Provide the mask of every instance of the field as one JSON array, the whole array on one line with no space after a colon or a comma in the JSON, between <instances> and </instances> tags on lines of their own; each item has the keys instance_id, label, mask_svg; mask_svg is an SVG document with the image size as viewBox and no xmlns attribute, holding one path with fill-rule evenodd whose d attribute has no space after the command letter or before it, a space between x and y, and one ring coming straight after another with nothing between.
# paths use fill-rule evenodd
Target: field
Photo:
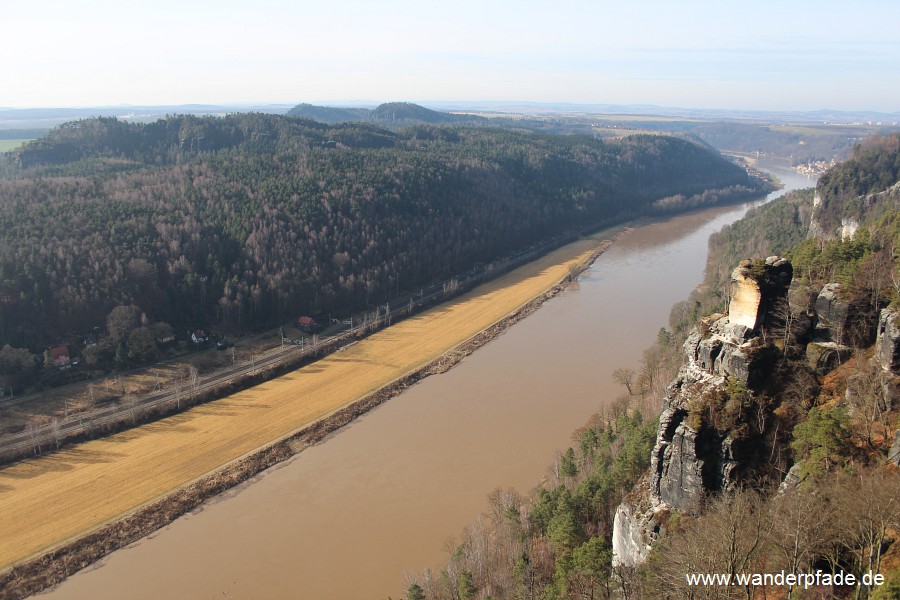
<instances>
[{"instance_id":1,"label":"field","mask_svg":"<svg viewBox=\"0 0 900 600\"><path fill-rule=\"evenodd\" d=\"M0 532L0 570L111 521L266 444L286 436L431 361L510 314L566 277L571 266L587 257L603 240L599 236L573 243L450 302L395 325L329 357L261 385L160 421L0 470Z\"/></svg>"},{"instance_id":2,"label":"field","mask_svg":"<svg viewBox=\"0 0 900 600\"><path fill-rule=\"evenodd\" d=\"M31 141L28 139L0 139L0 153L6 152L17 148L26 142Z\"/></svg>"}]
</instances>

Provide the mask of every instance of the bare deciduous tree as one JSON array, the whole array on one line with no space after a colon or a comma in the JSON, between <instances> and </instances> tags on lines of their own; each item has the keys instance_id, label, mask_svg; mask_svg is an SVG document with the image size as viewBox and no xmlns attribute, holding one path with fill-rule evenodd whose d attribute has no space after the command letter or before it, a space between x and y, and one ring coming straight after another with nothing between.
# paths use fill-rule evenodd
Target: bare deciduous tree
<instances>
[{"instance_id":1,"label":"bare deciduous tree","mask_svg":"<svg viewBox=\"0 0 900 600\"><path fill-rule=\"evenodd\" d=\"M894 471L869 470L855 475L839 475L836 482L827 489L831 501L841 518L834 521L838 526L838 542L853 558L858 575L867 571L879 572L889 530L900 527L900 476Z\"/></svg>"},{"instance_id":2,"label":"bare deciduous tree","mask_svg":"<svg viewBox=\"0 0 900 600\"><path fill-rule=\"evenodd\" d=\"M633 369L625 368L618 368L613 371L612 376L615 381L620 384L625 386L630 396L634 395L633 387L635 375L635 371Z\"/></svg>"}]
</instances>

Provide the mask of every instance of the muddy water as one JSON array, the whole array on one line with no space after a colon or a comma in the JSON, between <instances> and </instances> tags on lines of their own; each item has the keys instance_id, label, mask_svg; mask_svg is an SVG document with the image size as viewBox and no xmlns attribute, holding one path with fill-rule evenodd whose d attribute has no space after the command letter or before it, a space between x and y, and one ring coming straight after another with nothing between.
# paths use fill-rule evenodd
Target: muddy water
<instances>
[{"instance_id":1,"label":"muddy water","mask_svg":"<svg viewBox=\"0 0 900 600\"><path fill-rule=\"evenodd\" d=\"M334 599L401 597L406 586L404 572L441 564L446 557L445 543L486 507L486 495L495 487L513 487L525 492L543 477L555 451L568 446L571 433L622 391L610 378L614 367L634 367L667 318L672 303L684 299L702 278L708 235L742 216L750 204L698 212L635 228L596 261L577 284L444 375L431 377L333 435L331 439L256 477L168 527L76 575L47 595L55 599L263 598ZM786 170L776 172L788 188L812 186L813 182Z\"/></svg>"}]
</instances>

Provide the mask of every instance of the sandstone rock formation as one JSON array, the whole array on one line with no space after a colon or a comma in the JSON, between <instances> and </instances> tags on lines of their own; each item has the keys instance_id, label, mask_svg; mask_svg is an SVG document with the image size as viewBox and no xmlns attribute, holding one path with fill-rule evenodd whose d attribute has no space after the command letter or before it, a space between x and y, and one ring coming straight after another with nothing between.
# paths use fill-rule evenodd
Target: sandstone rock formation
<instances>
[{"instance_id":1,"label":"sandstone rock formation","mask_svg":"<svg viewBox=\"0 0 900 600\"><path fill-rule=\"evenodd\" d=\"M881 311L877 328L877 335L873 360L883 369L882 384L882 391L885 405L889 410L900 402L900 311L894 308L886 308ZM900 454L900 437L895 444ZM897 459L900 460L899 453Z\"/></svg>"},{"instance_id":2,"label":"sandstone rock formation","mask_svg":"<svg viewBox=\"0 0 900 600\"><path fill-rule=\"evenodd\" d=\"M814 303L815 325L813 340L818 347L808 349L808 357L812 368L823 374L834 368L852 354L852 349L870 345L875 340L876 326L875 315L867 304L853 303L843 293L842 286L838 283L829 283L822 287ZM827 356L825 360L818 360L823 353Z\"/></svg>"},{"instance_id":3,"label":"sandstone rock formation","mask_svg":"<svg viewBox=\"0 0 900 600\"><path fill-rule=\"evenodd\" d=\"M653 543L656 538L655 508L642 499L640 494L636 494L630 502L623 502L617 509L614 520L614 528L612 541L613 557L613 566L623 566L630 567L642 564L648 557Z\"/></svg>"},{"instance_id":4,"label":"sandstone rock formation","mask_svg":"<svg viewBox=\"0 0 900 600\"><path fill-rule=\"evenodd\" d=\"M875 355L876 359L883 369L896 376L900 375L900 311L888 308L881 311L877 329L876 348Z\"/></svg>"},{"instance_id":5,"label":"sandstone rock formation","mask_svg":"<svg viewBox=\"0 0 900 600\"><path fill-rule=\"evenodd\" d=\"M843 218L841 225L841 240L853 239L860 226L859 220L852 218Z\"/></svg>"},{"instance_id":6,"label":"sandstone rock formation","mask_svg":"<svg viewBox=\"0 0 900 600\"><path fill-rule=\"evenodd\" d=\"M828 341L824 342L815 341L808 344L806 348L806 353L808 364L810 369L821 375L827 374L841 364L849 359L853 353L853 349L847 346Z\"/></svg>"},{"instance_id":7,"label":"sandstone rock formation","mask_svg":"<svg viewBox=\"0 0 900 600\"><path fill-rule=\"evenodd\" d=\"M739 427L737 420L729 425L728 412L742 409L743 401L727 396L734 393L752 394L770 374L775 344L763 334L774 319L773 310L786 293L792 277L791 262L778 257L771 257L763 261L742 261L732 274L732 297L728 315L713 315L701 321L683 345L687 360L665 394L645 495L626 500L618 509L614 525L614 563L625 565L640 564L646 557L646 551L659 527L658 516L673 508L696 515L708 494L732 489L765 458L758 456L761 446L745 431L736 432L730 426ZM712 412L720 415L721 422L706 422Z\"/></svg>"},{"instance_id":8,"label":"sandstone rock formation","mask_svg":"<svg viewBox=\"0 0 900 600\"><path fill-rule=\"evenodd\" d=\"M850 307L849 302L841 298L841 285L837 283L829 283L822 288L815 302L815 310L818 321L816 325L815 338L824 342L832 342L843 345L848 342L848 320L850 316Z\"/></svg>"},{"instance_id":9,"label":"sandstone rock formation","mask_svg":"<svg viewBox=\"0 0 900 600\"><path fill-rule=\"evenodd\" d=\"M732 298L729 307L729 319L733 325L742 325L751 330L755 330L761 325L777 299L783 296L791 280L793 272L790 262L785 259L777 257L770 257L763 263L746 260L742 261L732 274L731 293Z\"/></svg>"},{"instance_id":10,"label":"sandstone rock formation","mask_svg":"<svg viewBox=\"0 0 900 600\"><path fill-rule=\"evenodd\" d=\"M654 495L670 506L690 512L698 511L703 497L710 492L723 491L733 486L753 453L752 444L714 426L702 427L698 419L707 405L721 400L727 382L734 382L751 392L767 376L771 346L760 336L762 326L770 320L772 307L787 293L793 269L787 260L771 256L765 263L742 261L732 274L733 297L727 316L714 315L691 333L684 345L687 361L668 391L660 421L656 445L651 456L650 488Z\"/></svg>"},{"instance_id":11,"label":"sandstone rock formation","mask_svg":"<svg viewBox=\"0 0 900 600\"><path fill-rule=\"evenodd\" d=\"M900 430L898 430L895 435L895 439L893 444L889 451L889 460L895 464L895 465L900 466Z\"/></svg>"},{"instance_id":12,"label":"sandstone rock formation","mask_svg":"<svg viewBox=\"0 0 900 600\"><path fill-rule=\"evenodd\" d=\"M653 495L669 506L692 513L699 512L702 501L708 493L729 489L737 480L742 463L752 452L747 443L713 427L703 427L696 419L705 412L705 405L721 395L727 381L734 381L750 388L764 376L768 357L758 331L732 322L727 315L710 323L706 332L695 330L685 343L686 363L668 390L660 420L656 444L651 456L650 488Z\"/></svg>"}]
</instances>

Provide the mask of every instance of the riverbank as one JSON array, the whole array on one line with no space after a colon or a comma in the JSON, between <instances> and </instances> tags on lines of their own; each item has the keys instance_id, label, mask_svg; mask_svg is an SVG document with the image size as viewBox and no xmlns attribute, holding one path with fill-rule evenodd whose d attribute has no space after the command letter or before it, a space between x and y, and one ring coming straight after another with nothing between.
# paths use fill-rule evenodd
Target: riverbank
<instances>
[{"instance_id":1,"label":"riverbank","mask_svg":"<svg viewBox=\"0 0 900 600\"><path fill-rule=\"evenodd\" d=\"M0 471L0 491L8 508L0 517L0 528L5 534L0 547L0 563L7 566L26 560L0 577L3 598L24 597L56 583L77 570L163 526L213 496L307 447L430 374L443 372L565 288L575 275L613 243L597 235L557 250L463 296L374 335L337 354L265 384L159 422ZM309 400L312 391L318 400Z\"/></svg>"}]
</instances>

